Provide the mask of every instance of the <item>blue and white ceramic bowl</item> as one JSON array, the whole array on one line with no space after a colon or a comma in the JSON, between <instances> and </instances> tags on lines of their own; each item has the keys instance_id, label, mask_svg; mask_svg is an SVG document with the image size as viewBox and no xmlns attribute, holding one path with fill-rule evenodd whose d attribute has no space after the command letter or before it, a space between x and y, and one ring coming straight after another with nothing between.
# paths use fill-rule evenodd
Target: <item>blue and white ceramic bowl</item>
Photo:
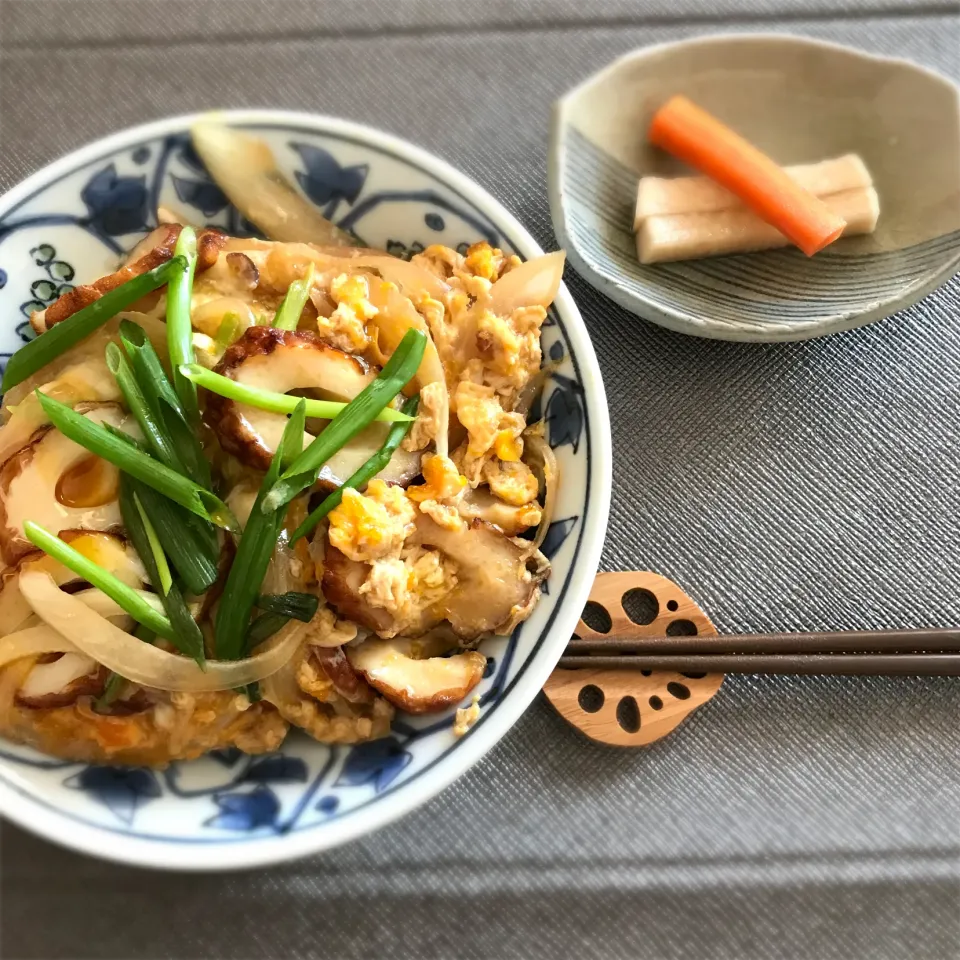
<instances>
[{"instance_id":1,"label":"blue and white ceramic bowl","mask_svg":"<svg viewBox=\"0 0 960 960\"><path fill-rule=\"evenodd\" d=\"M518 718L549 676L585 605L599 559L607 518L611 477L611 439L605 397L593 348L573 300L563 287L543 331L544 356L560 364L544 391L542 410L562 475L556 514L543 548L552 561L553 572L534 615L509 638L486 643L489 667L481 688L482 717L463 739L453 737L451 714L426 718L398 716L391 738L349 748L330 748L294 732L277 754L255 757L225 751L160 771L92 766L58 761L0 740L0 813L47 838L96 855L154 868L224 869L275 862L332 847L392 821L436 794L483 756ZM45 168L0 199L0 309L7 322L0 334L3 361L29 336L28 313L52 301L72 285L104 275L154 225L158 203L182 212L189 221L216 224L235 234L248 229L197 160L186 135L193 117L179 117L135 128L94 143ZM268 141L291 179L329 217L370 244L407 256L434 241L461 248L482 238L527 258L542 253L532 238L496 200L446 163L403 141L367 127L327 117L272 111L241 111L225 114L225 121L254 131Z\"/></svg>"}]
</instances>

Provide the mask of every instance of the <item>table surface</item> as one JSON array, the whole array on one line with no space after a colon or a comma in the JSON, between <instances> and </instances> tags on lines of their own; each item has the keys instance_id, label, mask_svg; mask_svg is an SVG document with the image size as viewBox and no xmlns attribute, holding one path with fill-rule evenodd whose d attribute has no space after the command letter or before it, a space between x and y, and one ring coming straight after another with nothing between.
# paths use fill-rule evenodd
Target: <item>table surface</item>
<instances>
[{"instance_id":1,"label":"table surface","mask_svg":"<svg viewBox=\"0 0 960 960\"><path fill-rule=\"evenodd\" d=\"M944 959L960 951L960 685L954 679L728 679L718 696L673 735L643 752L604 749L583 740L540 699L488 757L446 792L398 824L328 854L261 872L184 878L109 865L63 851L5 824L0 832L0 954L6 957L697 958L712 960ZM684 338L627 315L568 271L568 283L594 339L609 397L614 439L614 491L603 569L652 569L675 579L724 631L957 624L960 619L960 444L960 283L956 278L916 307L863 330L796 345L741 345ZM0 11L0 189L92 138L162 115L222 105L298 108L340 115L390 130L445 157L503 200L546 248L555 246L546 202L545 152L550 102L619 54L640 46L714 31L785 30L913 59L960 78L960 5L930 0L472 0L190 0L3 0Z\"/></svg>"}]
</instances>

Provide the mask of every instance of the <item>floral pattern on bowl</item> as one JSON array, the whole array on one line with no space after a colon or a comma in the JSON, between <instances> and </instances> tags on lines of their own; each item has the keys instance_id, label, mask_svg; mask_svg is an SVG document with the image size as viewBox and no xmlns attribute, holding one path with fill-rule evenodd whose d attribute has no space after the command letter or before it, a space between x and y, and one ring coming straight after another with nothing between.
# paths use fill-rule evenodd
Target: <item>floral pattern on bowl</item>
<instances>
[{"instance_id":1,"label":"floral pattern on bowl","mask_svg":"<svg viewBox=\"0 0 960 960\"><path fill-rule=\"evenodd\" d=\"M534 615L511 636L484 643L488 666L480 688L481 718L461 740L452 735L453 710L433 718L398 715L390 738L352 747L329 747L293 731L278 753L253 758L231 749L162 770L103 767L60 761L0 740L0 812L49 838L95 854L147 866L214 869L273 862L332 846L390 821L433 795L480 758L517 718L545 681L581 614L599 558L609 503L610 443L606 405L595 357L575 305L563 289L542 332L544 352L557 366L535 415L543 417L563 475L556 514L543 548L553 563L553 573ZM216 225L237 235L255 233L210 179L188 140L189 116L134 129L89 146L43 170L0 200L0 306L12 321L0 333L0 363L32 336L27 316L77 283L102 275L155 224L158 204L173 210L189 222ZM226 119L267 139L290 176L325 215L366 242L407 258L433 242L461 248L482 239L529 258L541 252L529 235L488 194L439 160L401 141L365 127L329 118L269 111L237 111Z\"/></svg>"}]
</instances>

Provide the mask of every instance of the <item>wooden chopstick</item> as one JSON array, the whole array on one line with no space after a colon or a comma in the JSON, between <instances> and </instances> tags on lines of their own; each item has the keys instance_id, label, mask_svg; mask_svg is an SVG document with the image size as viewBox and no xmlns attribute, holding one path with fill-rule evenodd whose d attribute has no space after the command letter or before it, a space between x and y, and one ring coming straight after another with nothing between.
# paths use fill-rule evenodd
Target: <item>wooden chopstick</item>
<instances>
[{"instance_id":1,"label":"wooden chopstick","mask_svg":"<svg viewBox=\"0 0 960 960\"><path fill-rule=\"evenodd\" d=\"M650 636L620 632L617 636L571 640L558 665L563 668L607 668L645 670L668 670L693 673L709 672L786 674L960 676L960 629L910 629L901 630L826 632L711 636Z\"/></svg>"},{"instance_id":2,"label":"wooden chopstick","mask_svg":"<svg viewBox=\"0 0 960 960\"><path fill-rule=\"evenodd\" d=\"M619 630L616 636L571 640L566 649L566 655L603 654L661 655L772 654L869 653L901 654L923 652L960 652L960 629L922 629L702 636L651 636Z\"/></svg>"},{"instance_id":3,"label":"wooden chopstick","mask_svg":"<svg viewBox=\"0 0 960 960\"><path fill-rule=\"evenodd\" d=\"M643 671L665 670L683 673L713 673L864 676L869 675L898 676L960 676L960 653L837 653L807 654L718 654L647 654L614 656L596 655L565 655L560 658L558 666L565 669L625 669Z\"/></svg>"}]
</instances>

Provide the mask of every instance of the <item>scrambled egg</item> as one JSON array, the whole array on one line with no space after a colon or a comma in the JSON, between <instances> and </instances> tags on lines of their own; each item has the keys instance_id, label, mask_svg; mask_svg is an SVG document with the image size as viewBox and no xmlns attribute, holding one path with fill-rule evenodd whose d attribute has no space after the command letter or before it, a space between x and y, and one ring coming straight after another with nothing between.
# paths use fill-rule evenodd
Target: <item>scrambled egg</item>
<instances>
[{"instance_id":1,"label":"scrambled egg","mask_svg":"<svg viewBox=\"0 0 960 960\"><path fill-rule=\"evenodd\" d=\"M472 459L480 458L493 446L504 412L493 388L482 384L463 380L457 387L455 395L456 412L460 423L468 430L467 456Z\"/></svg>"},{"instance_id":2,"label":"scrambled egg","mask_svg":"<svg viewBox=\"0 0 960 960\"><path fill-rule=\"evenodd\" d=\"M517 256L504 254L503 250L493 247L486 241L474 244L467 249L465 256L452 249L439 245L431 245L412 260L444 279L452 285L459 285L464 289L474 280L479 279L491 284L522 261Z\"/></svg>"},{"instance_id":3,"label":"scrambled egg","mask_svg":"<svg viewBox=\"0 0 960 960\"><path fill-rule=\"evenodd\" d=\"M453 590L457 583L455 565L436 551L417 546L413 546L404 551L403 557L375 561L365 582L359 591L372 605L386 609L397 617L397 632L401 630L404 624L418 620L420 614Z\"/></svg>"},{"instance_id":4,"label":"scrambled egg","mask_svg":"<svg viewBox=\"0 0 960 960\"><path fill-rule=\"evenodd\" d=\"M374 479L369 482L365 495L351 489L344 490L342 502L329 514L329 542L351 559L360 562L369 562L392 556L398 556L405 540L412 534L415 528L416 511L400 487L390 486L380 479Z\"/></svg>"},{"instance_id":5,"label":"scrambled egg","mask_svg":"<svg viewBox=\"0 0 960 960\"><path fill-rule=\"evenodd\" d=\"M435 382L424 385L420 391L420 401L417 418L402 445L405 450L414 451L423 449L437 438L444 406L447 402L446 384Z\"/></svg>"},{"instance_id":6,"label":"scrambled egg","mask_svg":"<svg viewBox=\"0 0 960 960\"><path fill-rule=\"evenodd\" d=\"M454 735L459 738L465 735L472 726L476 723L480 716L479 695L475 694L469 707L465 708L458 708L456 712L453 728Z\"/></svg>"},{"instance_id":7,"label":"scrambled egg","mask_svg":"<svg viewBox=\"0 0 960 960\"><path fill-rule=\"evenodd\" d=\"M464 520L480 519L498 526L509 536L514 536L540 523L542 516L542 510L538 503L534 502L519 506L514 506L504 502L491 495L482 499L464 498L457 505L458 512Z\"/></svg>"},{"instance_id":8,"label":"scrambled egg","mask_svg":"<svg viewBox=\"0 0 960 960\"><path fill-rule=\"evenodd\" d=\"M367 278L361 275L340 274L332 279L329 294L337 305L329 317L318 316L317 325L320 335L345 352L361 352L369 346L371 338L366 329L366 321L377 315L378 309L370 301L370 291Z\"/></svg>"},{"instance_id":9,"label":"scrambled egg","mask_svg":"<svg viewBox=\"0 0 960 960\"><path fill-rule=\"evenodd\" d=\"M505 412L493 388L469 381L463 381L458 385L455 397L457 418L467 430L468 437L466 444L455 452L454 459L460 463L463 473L474 488L481 482L484 464L493 457L506 462L519 463L523 450L522 434L526 424L522 414Z\"/></svg>"},{"instance_id":10,"label":"scrambled egg","mask_svg":"<svg viewBox=\"0 0 960 960\"><path fill-rule=\"evenodd\" d=\"M358 630L355 624L347 620L338 620L334 611L329 607L321 606L307 627L306 636L306 641L314 646L331 647L337 647L352 642L357 636Z\"/></svg>"},{"instance_id":11,"label":"scrambled egg","mask_svg":"<svg viewBox=\"0 0 960 960\"><path fill-rule=\"evenodd\" d=\"M455 532L464 529L465 524L458 506L445 504L433 499L427 499L420 504L420 509L422 513L430 517L440 526Z\"/></svg>"},{"instance_id":12,"label":"scrambled egg","mask_svg":"<svg viewBox=\"0 0 960 960\"><path fill-rule=\"evenodd\" d=\"M443 500L457 497L467 486L467 479L461 475L451 458L438 455L425 455L422 460L422 471L425 484L410 487L407 492L408 497L413 501Z\"/></svg>"},{"instance_id":13,"label":"scrambled egg","mask_svg":"<svg viewBox=\"0 0 960 960\"><path fill-rule=\"evenodd\" d=\"M509 317L499 316L488 310L482 311L477 324L477 345L484 367L484 382L494 386L500 395L512 397L539 371L541 360L540 329L546 317L546 310L541 307L523 307L513 311Z\"/></svg>"},{"instance_id":14,"label":"scrambled egg","mask_svg":"<svg viewBox=\"0 0 960 960\"><path fill-rule=\"evenodd\" d=\"M496 497L514 506L523 506L535 500L539 489L539 481L528 465L521 462L488 461L483 468L483 477Z\"/></svg>"},{"instance_id":15,"label":"scrambled egg","mask_svg":"<svg viewBox=\"0 0 960 960\"><path fill-rule=\"evenodd\" d=\"M484 242L470 247L464 256L446 247L430 246L412 261L444 279L450 288L443 301L423 296L416 306L426 321L446 367L453 381L467 379L491 387L508 402L503 405L509 408L518 393L540 367L541 355L539 339L540 329L546 317L546 309L537 306L518 308L505 317L484 308L484 298L497 280L520 263L520 259ZM470 337L470 342L462 341L464 336Z\"/></svg>"}]
</instances>

